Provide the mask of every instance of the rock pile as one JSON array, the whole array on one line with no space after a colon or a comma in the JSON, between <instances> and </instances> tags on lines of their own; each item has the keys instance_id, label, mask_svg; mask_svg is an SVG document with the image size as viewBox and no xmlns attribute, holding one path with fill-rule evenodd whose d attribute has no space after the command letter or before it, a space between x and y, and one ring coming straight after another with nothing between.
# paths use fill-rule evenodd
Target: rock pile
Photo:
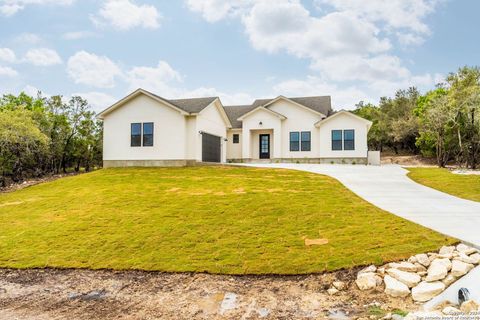
<instances>
[{"instance_id":1,"label":"rock pile","mask_svg":"<svg viewBox=\"0 0 480 320\"><path fill-rule=\"evenodd\" d=\"M418 302L424 302L428 301L442 292L451 284L464 275L480 263L480 254L477 249L471 247L464 244L459 244L456 246L445 246L440 249L438 253L417 254L411 257L406 261L391 263L385 265L378 268L372 265L360 271L357 275L356 284L360 290L369 290L378 288L384 283L385 289L385 293L393 297L406 297L411 295L413 299Z\"/></svg>"}]
</instances>

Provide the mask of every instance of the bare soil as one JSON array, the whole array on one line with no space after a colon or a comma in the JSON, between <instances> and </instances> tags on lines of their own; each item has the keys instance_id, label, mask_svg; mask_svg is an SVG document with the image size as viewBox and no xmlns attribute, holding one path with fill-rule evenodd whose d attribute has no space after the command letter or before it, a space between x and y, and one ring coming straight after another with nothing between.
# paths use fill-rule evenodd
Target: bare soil
<instances>
[{"instance_id":1,"label":"bare soil","mask_svg":"<svg viewBox=\"0 0 480 320\"><path fill-rule=\"evenodd\" d=\"M381 287L375 291L363 292L358 290L353 280L359 268L337 272L302 276L232 276L201 274L172 274L154 272L128 271L121 272L104 270L99 271L85 270L60 270L56 269L22 270L0 269L0 319L36 320L67 319L258 319L300 319L304 318L323 319L348 319L369 318L379 306L387 312L395 309L414 310L416 306L411 299L397 299L386 296ZM335 295L329 295L326 291L336 279L347 282L348 287Z\"/></svg>"},{"instance_id":2,"label":"bare soil","mask_svg":"<svg viewBox=\"0 0 480 320\"><path fill-rule=\"evenodd\" d=\"M413 166L417 167L426 166L436 166L436 160L433 158L426 158L420 155L387 155L389 154L383 155L382 153L381 160L381 164L398 164L404 166Z\"/></svg>"},{"instance_id":3,"label":"bare soil","mask_svg":"<svg viewBox=\"0 0 480 320\"><path fill-rule=\"evenodd\" d=\"M11 192L42 183L47 182L53 181L64 177L78 175L78 174L82 174L84 172L74 172L70 173L50 175L49 175L38 178L33 178L20 182L9 184L8 186L4 187L0 187L0 193L5 192Z\"/></svg>"}]
</instances>

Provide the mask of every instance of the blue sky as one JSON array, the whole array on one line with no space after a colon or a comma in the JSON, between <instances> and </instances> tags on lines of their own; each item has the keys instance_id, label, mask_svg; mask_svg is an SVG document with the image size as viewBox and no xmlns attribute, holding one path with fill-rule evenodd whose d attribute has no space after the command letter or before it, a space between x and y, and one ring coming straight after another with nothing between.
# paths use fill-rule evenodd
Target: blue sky
<instances>
[{"instance_id":1,"label":"blue sky","mask_svg":"<svg viewBox=\"0 0 480 320\"><path fill-rule=\"evenodd\" d=\"M478 39L480 2L475 0L312 0L308 1L292 0L180 0L176 1L130 0L0 0L0 93L17 93L23 90L30 94L40 90L47 95L58 94L68 96L78 94L85 96L96 110L101 110L140 86L167 98L206 96L220 96L224 104L244 104L256 98L277 96L331 95L335 108L352 109L359 100L377 102L380 96L393 95L396 89L415 85L423 91L433 88L448 73L464 65L478 65L480 43Z\"/></svg>"}]
</instances>

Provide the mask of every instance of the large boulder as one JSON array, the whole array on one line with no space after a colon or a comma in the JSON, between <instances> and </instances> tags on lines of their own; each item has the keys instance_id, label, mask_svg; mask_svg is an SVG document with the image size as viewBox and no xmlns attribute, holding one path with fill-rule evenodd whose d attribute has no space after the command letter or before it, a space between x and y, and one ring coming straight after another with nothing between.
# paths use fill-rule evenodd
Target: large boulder
<instances>
[{"instance_id":1,"label":"large boulder","mask_svg":"<svg viewBox=\"0 0 480 320\"><path fill-rule=\"evenodd\" d=\"M405 297L409 295L410 291L407 285L403 283L388 275L385 275L384 279L385 285L385 293L393 297Z\"/></svg>"},{"instance_id":2,"label":"large boulder","mask_svg":"<svg viewBox=\"0 0 480 320\"><path fill-rule=\"evenodd\" d=\"M359 273L355 282L360 290L367 290L374 289L377 285L377 280L378 276L375 273L371 272L362 272L364 273Z\"/></svg>"},{"instance_id":3,"label":"large boulder","mask_svg":"<svg viewBox=\"0 0 480 320\"><path fill-rule=\"evenodd\" d=\"M472 264L466 263L462 261L456 260L454 260L452 264L452 267L451 274L456 277L460 277L466 274L472 269L474 268L474 265Z\"/></svg>"},{"instance_id":4,"label":"large boulder","mask_svg":"<svg viewBox=\"0 0 480 320\"><path fill-rule=\"evenodd\" d=\"M468 257L474 261L473 263L476 264L480 264L480 254L478 253L476 253L471 255Z\"/></svg>"},{"instance_id":5,"label":"large boulder","mask_svg":"<svg viewBox=\"0 0 480 320\"><path fill-rule=\"evenodd\" d=\"M451 264L449 259L435 259L429 266L427 275L425 279L426 281L430 282L444 279L447 276L448 272L448 265L445 260L448 260L448 263Z\"/></svg>"},{"instance_id":6,"label":"large boulder","mask_svg":"<svg viewBox=\"0 0 480 320\"><path fill-rule=\"evenodd\" d=\"M478 263L476 257L472 257L475 255L469 256L461 252L454 260L459 260L466 263L471 264L476 264Z\"/></svg>"},{"instance_id":7,"label":"large boulder","mask_svg":"<svg viewBox=\"0 0 480 320\"><path fill-rule=\"evenodd\" d=\"M415 256L417 260L417 262L425 267L428 267L430 265L430 261L427 254L423 253L424 254L418 254Z\"/></svg>"},{"instance_id":8,"label":"large boulder","mask_svg":"<svg viewBox=\"0 0 480 320\"><path fill-rule=\"evenodd\" d=\"M415 273L407 272L396 269L388 269L386 272L392 277L397 280L408 286L410 288L415 286L421 281L421 277L417 274Z\"/></svg>"},{"instance_id":9,"label":"large boulder","mask_svg":"<svg viewBox=\"0 0 480 320\"><path fill-rule=\"evenodd\" d=\"M441 281L446 285L444 286L448 287L458 279L454 276L450 274L449 274Z\"/></svg>"},{"instance_id":10,"label":"large boulder","mask_svg":"<svg viewBox=\"0 0 480 320\"><path fill-rule=\"evenodd\" d=\"M421 302L425 302L430 300L445 290L445 284L439 281L433 282L428 282L424 281L417 285L416 287L412 288L412 298L416 301Z\"/></svg>"},{"instance_id":11,"label":"large boulder","mask_svg":"<svg viewBox=\"0 0 480 320\"><path fill-rule=\"evenodd\" d=\"M377 268L375 265L371 265L359 271L358 274L365 273L372 273L376 272Z\"/></svg>"}]
</instances>

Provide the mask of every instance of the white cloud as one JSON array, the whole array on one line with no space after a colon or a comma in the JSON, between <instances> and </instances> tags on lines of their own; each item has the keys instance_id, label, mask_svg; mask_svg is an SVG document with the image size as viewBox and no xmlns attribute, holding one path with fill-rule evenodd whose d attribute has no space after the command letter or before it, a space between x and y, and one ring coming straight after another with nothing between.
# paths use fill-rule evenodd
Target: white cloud
<instances>
[{"instance_id":1,"label":"white cloud","mask_svg":"<svg viewBox=\"0 0 480 320\"><path fill-rule=\"evenodd\" d=\"M165 61L160 61L156 67L134 67L129 71L127 73L127 79L130 89L133 90L141 88L155 92L158 92L162 95L170 97L178 96L180 92L172 86L172 83L178 83L182 81L180 73L175 70Z\"/></svg>"},{"instance_id":2,"label":"white cloud","mask_svg":"<svg viewBox=\"0 0 480 320\"><path fill-rule=\"evenodd\" d=\"M4 76L7 77L16 77L18 74L18 72L12 68L8 67L0 66L0 77Z\"/></svg>"},{"instance_id":3,"label":"white cloud","mask_svg":"<svg viewBox=\"0 0 480 320\"><path fill-rule=\"evenodd\" d=\"M73 31L75 32L70 32L64 33L62 37L67 40L76 40L93 37L95 36L95 33L94 33L90 31Z\"/></svg>"},{"instance_id":4,"label":"white cloud","mask_svg":"<svg viewBox=\"0 0 480 320\"><path fill-rule=\"evenodd\" d=\"M308 59L313 75L304 80L294 79L277 84L274 89L278 94L305 95L329 94L337 100L337 106L352 107L358 101L393 93L396 89L417 84L422 85L428 83L433 85L435 76L428 74L414 76L400 58L391 52L394 44L399 43L403 46L420 45L431 32L425 20L442 0L371 0L367 1L351 0L314 0L315 7L320 10L311 13L299 0L278 0L273 4L268 0L229 1L225 0L186 0L187 7L194 12L199 12L208 23L230 18L239 18L244 27L245 33L255 49L270 53L285 52L298 58ZM351 81L357 81L356 85L352 88Z\"/></svg>"},{"instance_id":5,"label":"white cloud","mask_svg":"<svg viewBox=\"0 0 480 320\"><path fill-rule=\"evenodd\" d=\"M356 87L350 86L352 87L341 88L336 85L314 76L309 76L304 80L294 79L281 82L274 86L274 91L276 95L297 96L307 96L330 95L332 98L332 105L334 109L345 109L350 110L355 108L355 104L361 101L369 101L373 100L366 92Z\"/></svg>"},{"instance_id":6,"label":"white cloud","mask_svg":"<svg viewBox=\"0 0 480 320\"><path fill-rule=\"evenodd\" d=\"M69 5L73 4L76 0L0 0L0 13L6 16L11 16L22 10L27 6L32 5Z\"/></svg>"},{"instance_id":7,"label":"white cloud","mask_svg":"<svg viewBox=\"0 0 480 320\"><path fill-rule=\"evenodd\" d=\"M22 92L26 93L28 95L35 97L38 95L38 92L41 92L43 97L48 97L51 95L45 94L40 90L36 87L31 85L26 85L22 90Z\"/></svg>"},{"instance_id":8,"label":"white cloud","mask_svg":"<svg viewBox=\"0 0 480 320\"><path fill-rule=\"evenodd\" d=\"M98 26L109 25L118 30L128 30L137 27L142 27L148 29L156 29L160 27L160 21L161 16L156 7L149 5L138 5L134 2L130 0L106 0L103 4L97 15L91 16L91 19L94 24Z\"/></svg>"},{"instance_id":9,"label":"white cloud","mask_svg":"<svg viewBox=\"0 0 480 320\"><path fill-rule=\"evenodd\" d=\"M32 33L23 33L15 37L15 42L24 45L36 45L42 42L43 40L39 35Z\"/></svg>"},{"instance_id":10,"label":"white cloud","mask_svg":"<svg viewBox=\"0 0 480 320\"><path fill-rule=\"evenodd\" d=\"M251 6L254 1L252 0L231 0L227 1L223 0L187 0L187 5L189 9L195 12L201 13L204 19L210 22L215 22L223 19L228 16L236 16L244 10Z\"/></svg>"},{"instance_id":11,"label":"white cloud","mask_svg":"<svg viewBox=\"0 0 480 320\"><path fill-rule=\"evenodd\" d=\"M100 92L85 92L81 93L75 93L71 96L80 96L88 101L89 105L92 106L93 110L98 113L99 112L105 109L115 103L118 99L108 94L107 94Z\"/></svg>"},{"instance_id":12,"label":"white cloud","mask_svg":"<svg viewBox=\"0 0 480 320\"><path fill-rule=\"evenodd\" d=\"M75 83L101 88L112 88L115 84L115 78L122 75L120 68L115 63L105 56L100 56L84 51L80 51L68 59L67 72L70 78L74 80Z\"/></svg>"},{"instance_id":13,"label":"white cloud","mask_svg":"<svg viewBox=\"0 0 480 320\"><path fill-rule=\"evenodd\" d=\"M251 104L255 100L250 94L241 92L237 93L228 93L220 91L215 88L209 88L202 87L192 90L186 90L179 96L184 98L205 97L214 97L218 96L221 100L224 105L230 105Z\"/></svg>"},{"instance_id":14,"label":"white cloud","mask_svg":"<svg viewBox=\"0 0 480 320\"><path fill-rule=\"evenodd\" d=\"M8 48L0 48L0 61L9 62L7 63L12 63L16 61L16 56L13 50L12 50Z\"/></svg>"},{"instance_id":15,"label":"white cloud","mask_svg":"<svg viewBox=\"0 0 480 320\"><path fill-rule=\"evenodd\" d=\"M62 60L56 51L51 49L45 48L39 48L37 49L32 49L27 52L24 59L27 62L36 66L50 66L60 64L62 63Z\"/></svg>"}]
</instances>

